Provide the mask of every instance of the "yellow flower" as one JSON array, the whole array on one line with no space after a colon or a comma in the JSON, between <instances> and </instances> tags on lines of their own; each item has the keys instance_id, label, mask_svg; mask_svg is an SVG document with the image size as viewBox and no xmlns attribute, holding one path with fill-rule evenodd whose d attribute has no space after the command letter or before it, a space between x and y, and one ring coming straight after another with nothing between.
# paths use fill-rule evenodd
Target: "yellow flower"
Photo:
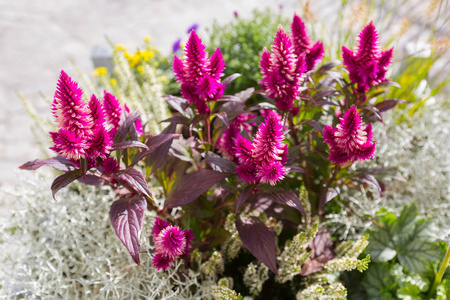
<instances>
[{"instance_id":1,"label":"yellow flower","mask_svg":"<svg viewBox=\"0 0 450 300\"><path fill-rule=\"evenodd\" d=\"M116 51L117 50L125 51L125 53L127 49L126 48L123 44L117 44L115 47Z\"/></svg>"},{"instance_id":2,"label":"yellow flower","mask_svg":"<svg viewBox=\"0 0 450 300\"><path fill-rule=\"evenodd\" d=\"M163 75L159 77L162 83L167 84L169 83L169 80L167 76L165 75Z\"/></svg>"},{"instance_id":3,"label":"yellow flower","mask_svg":"<svg viewBox=\"0 0 450 300\"><path fill-rule=\"evenodd\" d=\"M110 80L110 84L112 85L116 85L117 84L117 80L115 78L111 78Z\"/></svg>"},{"instance_id":4,"label":"yellow flower","mask_svg":"<svg viewBox=\"0 0 450 300\"><path fill-rule=\"evenodd\" d=\"M151 51L147 50L142 50L144 51L140 51L142 52L140 53L144 61L147 62L154 56L155 52L150 50Z\"/></svg>"},{"instance_id":5,"label":"yellow flower","mask_svg":"<svg viewBox=\"0 0 450 300\"><path fill-rule=\"evenodd\" d=\"M144 41L147 42L151 41L150 40L150 36L146 35L144 37Z\"/></svg>"},{"instance_id":6,"label":"yellow flower","mask_svg":"<svg viewBox=\"0 0 450 300\"><path fill-rule=\"evenodd\" d=\"M96 68L93 74L96 77L103 75L106 75L107 73L107 68L105 67L99 67L97 68Z\"/></svg>"},{"instance_id":7,"label":"yellow flower","mask_svg":"<svg viewBox=\"0 0 450 300\"><path fill-rule=\"evenodd\" d=\"M129 62L129 64L131 68L135 68L140 62L141 60L141 56L139 52L140 51L136 51L133 56L129 56L127 57Z\"/></svg>"},{"instance_id":8,"label":"yellow flower","mask_svg":"<svg viewBox=\"0 0 450 300\"><path fill-rule=\"evenodd\" d=\"M143 73L144 70L142 65L139 65L137 68L137 70L139 73Z\"/></svg>"}]
</instances>

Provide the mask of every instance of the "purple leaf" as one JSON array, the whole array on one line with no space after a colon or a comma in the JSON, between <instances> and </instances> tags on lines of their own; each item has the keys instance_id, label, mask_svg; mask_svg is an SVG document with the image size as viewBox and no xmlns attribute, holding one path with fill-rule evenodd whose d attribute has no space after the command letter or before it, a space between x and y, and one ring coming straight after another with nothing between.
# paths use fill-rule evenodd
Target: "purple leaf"
<instances>
[{"instance_id":1,"label":"purple leaf","mask_svg":"<svg viewBox=\"0 0 450 300\"><path fill-rule=\"evenodd\" d=\"M244 90L235 94L241 101L245 103L253 94L255 90L253 87L252 87Z\"/></svg>"},{"instance_id":2,"label":"purple leaf","mask_svg":"<svg viewBox=\"0 0 450 300\"><path fill-rule=\"evenodd\" d=\"M195 200L202 194L207 191L215 184L230 176L232 174L218 172L216 171L206 169L202 169L192 173L186 174L182 176L168 196L167 201L165 205L168 208L172 208L177 206L181 206L189 203Z\"/></svg>"},{"instance_id":3,"label":"purple leaf","mask_svg":"<svg viewBox=\"0 0 450 300\"><path fill-rule=\"evenodd\" d=\"M180 134L162 134L149 138L146 145L144 146L148 149L139 153L134 157L133 161L130 166L133 166L147 156L153 152L168 141L171 140L176 137L180 136Z\"/></svg>"},{"instance_id":4,"label":"purple leaf","mask_svg":"<svg viewBox=\"0 0 450 300\"><path fill-rule=\"evenodd\" d=\"M219 157L208 157L204 160L211 166L213 165L218 167L222 170L229 173L233 173L233 175L236 171L236 164L233 162L225 158Z\"/></svg>"},{"instance_id":5,"label":"purple leaf","mask_svg":"<svg viewBox=\"0 0 450 300\"><path fill-rule=\"evenodd\" d=\"M296 173L302 173L307 175L311 177L312 177L311 174L310 174L304 169L300 167L296 166L286 166L287 169L288 167L290 174L291 172Z\"/></svg>"},{"instance_id":6,"label":"purple leaf","mask_svg":"<svg viewBox=\"0 0 450 300\"><path fill-rule=\"evenodd\" d=\"M314 120L309 120L303 123L313 128L322 133L323 131L323 126L321 124Z\"/></svg>"},{"instance_id":7,"label":"purple leaf","mask_svg":"<svg viewBox=\"0 0 450 300\"><path fill-rule=\"evenodd\" d=\"M122 142L130 132L133 127L134 129L134 122L139 118L141 114L136 111L126 116L124 121L123 124L121 124L113 138L114 142L115 143Z\"/></svg>"},{"instance_id":8,"label":"purple leaf","mask_svg":"<svg viewBox=\"0 0 450 300\"><path fill-rule=\"evenodd\" d=\"M235 102L242 103L241 97L240 99L239 97L232 95L225 95L223 96L216 101L221 102Z\"/></svg>"},{"instance_id":9,"label":"purple leaf","mask_svg":"<svg viewBox=\"0 0 450 300\"><path fill-rule=\"evenodd\" d=\"M159 168L163 163L167 155L172 144L173 138L170 138L170 136L175 137L174 135L176 130L176 124L170 123L162 132L161 134L155 137L151 137L147 142L147 147L148 145L150 153L145 155L145 165L151 167L152 172ZM132 164L133 165L141 159L139 158L140 154L138 154L135 158ZM165 136L169 138L165 142L159 143L160 142L163 135L167 135Z\"/></svg>"},{"instance_id":10,"label":"purple leaf","mask_svg":"<svg viewBox=\"0 0 450 300\"><path fill-rule=\"evenodd\" d=\"M63 157L59 156L57 156L52 158L41 160L43 159L35 159L37 160L27 162L19 167L20 169L29 170L35 170L45 165L53 168L57 170L67 172L67 171L71 171L76 169L75 165L71 162Z\"/></svg>"},{"instance_id":11,"label":"purple leaf","mask_svg":"<svg viewBox=\"0 0 450 300\"><path fill-rule=\"evenodd\" d=\"M275 188L277 189L273 189L259 192L257 195L257 199L260 200L263 198L267 198L279 204L286 205L295 209L301 212L306 219L306 213L302 204L298 197L293 191L289 190L285 190L280 188Z\"/></svg>"},{"instance_id":12,"label":"purple leaf","mask_svg":"<svg viewBox=\"0 0 450 300\"><path fill-rule=\"evenodd\" d=\"M112 145L112 147L111 151L136 147L148 149L147 145L144 144L138 141L123 141L125 142L121 142L115 143Z\"/></svg>"},{"instance_id":13,"label":"purple leaf","mask_svg":"<svg viewBox=\"0 0 450 300\"><path fill-rule=\"evenodd\" d=\"M190 121L187 117L183 116L176 116L169 118L162 121L159 123L168 123L181 124L187 127L188 126L189 126Z\"/></svg>"},{"instance_id":14,"label":"purple leaf","mask_svg":"<svg viewBox=\"0 0 450 300\"><path fill-rule=\"evenodd\" d=\"M140 266L140 260L139 256L140 248L140 237L143 227L143 223L144 213L147 207L147 202L145 198L140 195L137 195L133 197L124 197L114 202L111 206L109 214L111 223L117 236L129 252L134 261Z\"/></svg>"},{"instance_id":15,"label":"purple leaf","mask_svg":"<svg viewBox=\"0 0 450 300\"><path fill-rule=\"evenodd\" d=\"M107 182L103 179L95 175L87 174L84 180L80 179L81 178L77 179L77 180L84 183L84 184L97 186L101 185L105 185L106 183Z\"/></svg>"},{"instance_id":16,"label":"purple leaf","mask_svg":"<svg viewBox=\"0 0 450 300\"><path fill-rule=\"evenodd\" d=\"M240 193L237 201L235 213L236 215L238 211L246 201L252 194L255 187L254 185L249 185L251 186L247 186L244 190L243 189Z\"/></svg>"},{"instance_id":17,"label":"purple leaf","mask_svg":"<svg viewBox=\"0 0 450 300\"><path fill-rule=\"evenodd\" d=\"M316 93L312 98L314 101L318 101L328 97L334 94L339 93L337 91L333 89L334 90L323 90ZM335 105L333 102L332 105Z\"/></svg>"},{"instance_id":18,"label":"purple leaf","mask_svg":"<svg viewBox=\"0 0 450 300\"><path fill-rule=\"evenodd\" d=\"M146 196L146 197L151 199L151 193L148 187L148 185L142 173L139 171L133 168L129 168L125 170L124 170L122 174L118 174L118 178L130 185L133 188L138 192Z\"/></svg>"},{"instance_id":19,"label":"purple leaf","mask_svg":"<svg viewBox=\"0 0 450 300\"><path fill-rule=\"evenodd\" d=\"M404 103L408 101L401 99L389 99L382 102L376 104L375 106L378 110L380 113L388 111L392 109L399 103Z\"/></svg>"},{"instance_id":20,"label":"purple leaf","mask_svg":"<svg viewBox=\"0 0 450 300\"><path fill-rule=\"evenodd\" d=\"M340 61L334 61L323 64L316 72L316 73L320 74L324 74L326 72L330 70L341 63Z\"/></svg>"},{"instance_id":21,"label":"purple leaf","mask_svg":"<svg viewBox=\"0 0 450 300\"><path fill-rule=\"evenodd\" d=\"M229 122L228 117L226 112L222 111L214 114L214 115L218 117L228 129L229 126Z\"/></svg>"},{"instance_id":22,"label":"purple leaf","mask_svg":"<svg viewBox=\"0 0 450 300\"><path fill-rule=\"evenodd\" d=\"M324 213L323 208L325 205L327 203L340 194L340 190L339 187L335 187L337 188L324 188L321 192L319 206L319 213L322 214Z\"/></svg>"},{"instance_id":23,"label":"purple leaf","mask_svg":"<svg viewBox=\"0 0 450 300\"><path fill-rule=\"evenodd\" d=\"M275 236L272 230L266 227L260 220L255 218L251 219L247 218L241 220L237 217L236 222L236 226L243 244L250 252L254 256L267 266L274 274L278 275L276 263Z\"/></svg>"},{"instance_id":24,"label":"purple leaf","mask_svg":"<svg viewBox=\"0 0 450 300\"><path fill-rule=\"evenodd\" d=\"M225 78L221 81L221 83L227 86L228 85L237 78L242 76L242 75L238 73L235 73Z\"/></svg>"},{"instance_id":25,"label":"purple leaf","mask_svg":"<svg viewBox=\"0 0 450 300\"><path fill-rule=\"evenodd\" d=\"M53 182L51 186L52 193L52 197L56 200L55 196L58 191L77 179L82 177L82 171L79 169L75 169L77 170L70 171L63 174L57 177Z\"/></svg>"},{"instance_id":26,"label":"purple leaf","mask_svg":"<svg viewBox=\"0 0 450 300\"><path fill-rule=\"evenodd\" d=\"M310 258L302 267L300 275L305 276L320 271L327 262L335 257L335 244L331 238L331 234L322 228L320 227L316 235L312 241L310 245L312 252Z\"/></svg>"},{"instance_id":27,"label":"purple leaf","mask_svg":"<svg viewBox=\"0 0 450 300\"><path fill-rule=\"evenodd\" d=\"M164 95L164 98L172 107L183 115L185 115L185 111L189 104L185 99L171 95Z\"/></svg>"},{"instance_id":28,"label":"purple leaf","mask_svg":"<svg viewBox=\"0 0 450 300\"><path fill-rule=\"evenodd\" d=\"M373 175L366 173L362 173L357 175L352 178L353 179L362 183L370 185L376 188L379 193L380 196L382 196L382 189L378 181Z\"/></svg>"}]
</instances>

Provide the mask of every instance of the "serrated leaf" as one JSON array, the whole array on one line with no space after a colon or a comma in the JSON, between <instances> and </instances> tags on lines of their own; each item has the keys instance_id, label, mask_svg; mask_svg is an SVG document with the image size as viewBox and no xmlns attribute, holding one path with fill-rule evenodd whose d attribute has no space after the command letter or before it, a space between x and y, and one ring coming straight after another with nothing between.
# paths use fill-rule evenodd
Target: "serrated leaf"
<instances>
[{"instance_id":1,"label":"serrated leaf","mask_svg":"<svg viewBox=\"0 0 450 300\"><path fill-rule=\"evenodd\" d=\"M109 214L111 223L117 236L129 252L136 264L140 265L140 260L139 256L140 248L140 236L143 226L144 213L147 207L147 202L145 198L139 194L133 197L124 197L114 202L111 206Z\"/></svg>"},{"instance_id":2,"label":"serrated leaf","mask_svg":"<svg viewBox=\"0 0 450 300\"><path fill-rule=\"evenodd\" d=\"M151 193L148 187L148 185L142 173L139 171L133 168L128 168L121 173L117 175L120 180L124 181L124 182L132 187L138 192L146 196L146 197L151 199Z\"/></svg>"},{"instance_id":3,"label":"serrated leaf","mask_svg":"<svg viewBox=\"0 0 450 300\"><path fill-rule=\"evenodd\" d=\"M265 226L259 219L253 218L245 218L242 220L238 217L236 220L236 227L244 247L248 249L253 256L254 256L267 266L274 274L278 275L276 260L275 236L273 231Z\"/></svg>"},{"instance_id":4,"label":"serrated leaf","mask_svg":"<svg viewBox=\"0 0 450 300\"><path fill-rule=\"evenodd\" d=\"M133 141L129 140L131 141L126 141L115 143L112 146L111 151L113 151L123 149L132 148L136 147L139 148L143 148L148 149L147 145L144 144L138 141Z\"/></svg>"},{"instance_id":5,"label":"serrated leaf","mask_svg":"<svg viewBox=\"0 0 450 300\"><path fill-rule=\"evenodd\" d=\"M55 196L57 192L72 182L82 177L82 171L79 169L71 171L70 171L63 174L57 177L53 182L51 186L52 193L52 197L56 200Z\"/></svg>"},{"instance_id":6,"label":"serrated leaf","mask_svg":"<svg viewBox=\"0 0 450 300\"><path fill-rule=\"evenodd\" d=\"M19 167L20 169L29 170L35 170L43 166L49 166L57 170L67 172L67 171L71 171L76 169L76 166L71 162L65 158L60 156L56 156L48 159L38 159L31 161L27 162Z\"/></svg>"},{"instance_id":7,"label":"serrated leaf","mask_svg":"<svg viewBox=\"0 0 450 300\"><path fill-rule=\"evenodd\" d=\"M368 300L391 299L395 299L391 292L396 286L395 279L389 271L388 265L382 264L372 263L369 268L365 273L365 276L362 283L366 291Z\"/></svg>"},{"instance_id":8,"label":"serrated leaf","mask_svg":"<svg viewBox=\"0 0 450 300\"><path fill-rule=\"evenodd\" d=\"M207 191L215 184L230 176L232 174L218 172L216 171L206 169L202 169L191 173L183 175L181 179L175 184L175 186L168 196L165 205L168 208L172 208L177 206L181 206L189 203L195 200L202 194Z\"/></svg>"}]
</instances>

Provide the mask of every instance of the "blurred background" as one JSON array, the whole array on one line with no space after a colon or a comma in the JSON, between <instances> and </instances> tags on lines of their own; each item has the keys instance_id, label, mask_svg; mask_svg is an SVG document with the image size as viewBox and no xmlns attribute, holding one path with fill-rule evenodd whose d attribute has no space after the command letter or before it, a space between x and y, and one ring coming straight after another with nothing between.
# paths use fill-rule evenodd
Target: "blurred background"
<instances>
[{"instance_id":1,"label":"blurred background","mask_svg":"<svg viewBox=\"0 0 450 300\"><path fill-rule=\"evenodd\" d=\"M242 18L250 17L254 8L263 9L267 7L276 12L280 11L291 18L294 12L301 14L308 13L315 21L323 24L331 32L336 31L332 27L340 6L340 1L329 0L311 1L287 0L283 1L271 0L262 1L256 0L212 0L208 1L194 0L142 0L130 1L106 0L74 0L70 1L38 0L33 1L19 0L12 1L0 0L0 180L0 186L5 187L13 187L19 184L19 171L17 166L41 156L31 129L32 123L19 97L18 93L33 104L40 115L50 118L49 102L52 100L60 70L64 70L77 81L79 72L91 75L95 71L93 60L108 56L111 48L106 39L115 44L122 44L132 51L141 45L145 36L150 37L153 45L161 50L164 55L169 55L172 50L172 44L180 37L184 43L187 38L187 28L197 23L200 36L216 21L221 25L235 18L235 12ZM420 24L418 31L409 31L409 35L403 38L415 41L407 47L420 46L421 33L433 26L440 26L440 31L443 36L449 36L449 28L443 24L436 24L437 15L423 14L435 5L445 5L439 11L439 20L447 21L449 12L448 1L430 1L413 0L409 1L393 1L391 7L395 7L398 20L406 18L412 24ZM12 197L0 197L3 204L0 208L0 215L4 215L13 204ZM354 1L353 5L357 11L362 2ZM384 12L379 10L381 18Z\"/></svg>"}]
</instances>

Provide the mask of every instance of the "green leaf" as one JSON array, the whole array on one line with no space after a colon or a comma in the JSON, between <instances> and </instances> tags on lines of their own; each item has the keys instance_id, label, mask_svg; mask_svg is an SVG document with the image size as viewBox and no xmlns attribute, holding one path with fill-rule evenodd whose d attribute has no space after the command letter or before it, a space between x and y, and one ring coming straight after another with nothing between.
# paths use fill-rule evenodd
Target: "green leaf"
<instances>
[{"instance_id":1,"label":"green leaf","mask_svg":"<svg viewBox=\"0 0 450 300\"><path fill-rule=\"evenodd\" d=\"M366 275L363 281L363 285L366 291L367 295L367 299L371 300L380 299L395 299L391 293L396 286L395 279L389 272L389 266L386 264L373 263L365 274Z\"/></svg>"}]
</instances>

